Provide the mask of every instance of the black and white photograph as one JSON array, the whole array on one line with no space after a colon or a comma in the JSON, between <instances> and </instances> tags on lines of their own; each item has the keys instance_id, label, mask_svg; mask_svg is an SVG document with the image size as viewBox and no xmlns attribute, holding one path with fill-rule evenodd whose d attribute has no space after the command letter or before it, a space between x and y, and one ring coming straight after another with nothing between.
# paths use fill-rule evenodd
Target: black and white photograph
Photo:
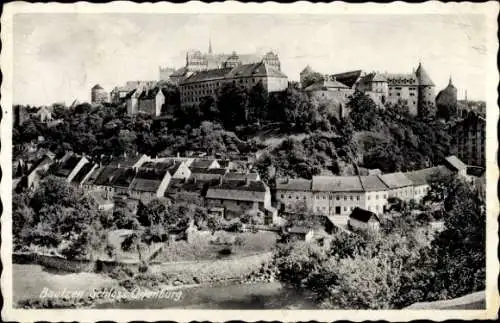
<instances>
[{"instance_id":1,"label":"black and white photograph","mask_svg":"<svg viewBox=\"0 0 500 323\"><path fill-rule=\"evenodd\" d=\"M496 318L499 304L498 286L497 119L497 3L469 4L434 3L377 5L321 4L285 4L201 3L140 5L130 2L59 4L14 2L5 5L2 20L2 116L1 127L2 209L2 294L5 300L2 315L13 320L87 320L108 319L117 315L126 320L173 311L177 321L196 319L270 319L283 321L362 318L405 321L411 318Z\"/></svg>"}]
</instances>

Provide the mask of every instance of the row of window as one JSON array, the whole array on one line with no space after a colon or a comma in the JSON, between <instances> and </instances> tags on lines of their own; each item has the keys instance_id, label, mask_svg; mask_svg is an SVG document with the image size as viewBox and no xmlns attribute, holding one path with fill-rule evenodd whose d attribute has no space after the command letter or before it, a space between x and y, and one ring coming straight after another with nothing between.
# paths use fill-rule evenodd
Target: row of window
<instances>
[{"instance_id":1,"label":"row of window","mask_svg":"<svg viewBox=\"0 0 500 323\"><path fill-rule=\"evenodd\" d=\"M350 195L350 196L345 195L343 196L337 196L334 198L338 201L342 199L345 201L349 200L353 201L354 199L358 201L360 200L360 196L354 196ZM333 200L333 196L329 196L325 195L321 196L320 195L316 195L316 200L321 200L319 199L327 200L325 199ZM387 198L387 194L381 194L380 197L377 193L374 197L374 199L378 200L380 198ZM285 199L285 194L281 194L281 199ZM298 195L294 197L298 201L300 197ZM370 200L372 196L368 195L367 194L367 199ZM292 199L292 195L288 195L288 199ZM305 200L308 198L305 196L303 196L303 199Z\"/></svg>"}]
</instances>

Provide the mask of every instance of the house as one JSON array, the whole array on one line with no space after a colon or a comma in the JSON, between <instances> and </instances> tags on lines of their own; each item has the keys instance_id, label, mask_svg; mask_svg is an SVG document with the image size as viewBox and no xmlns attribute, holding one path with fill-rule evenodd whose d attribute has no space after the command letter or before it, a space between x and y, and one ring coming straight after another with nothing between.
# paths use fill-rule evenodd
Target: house
<instances>
[{"instance_id":1,"label":"house","mask_svg":"<svg viewBox=\"0 0 500 323\"><path fill-rule=\"evenodd\" d=\"M124 155L119 157L115 159L111 159L109 163L109 166L120 168L131 168L135 169L139 168L142 164L150 160L150 157L144 154L126 155L125 153Z\"/></svg>"},{"instance_id":2,"label":"house","mask_svg":"<svg viewBox=\"0 0 500 323\"><path fill-rule=\"evenodd\" d=\"M157 168L150 168L142 167L138 169L138 170L130 186L130 196L137 199L143 201L141 202L147 203L153 199L163 197L168 186L171 176L167 169Z\"/></svg>"},{"instance_id":3,"label":"house","mask_svg":"<svg viewBox=\"0 0 500 323\"><path fill-rule=\"evenodd\" d=\"M467 165L464 163L457 157L453 155L454 156L449 156L445 158L444 165L454 172L463 177L467 177Z\"/></svg>"},{"instance_id":4,"label":"house","mask_svg":"<svg viewBox=\"0 0 500 323\"><path fill-rule=\"evenodd\" d=\"M68 155L65 155L62 160L56 168L54 174L55 176L63 178L66 182L70 183L83 166L89 162L89 161L85 156L71 155L67 159L66 156Z\"/></svg>"},{"instance_id":5,"label":"house","mask_svg":"<svg viewBox=\"0 0 500 323\"><path fill-rule=\"evenodd\" d=\"M369 211L358 207L356 207L349 216L348 227L353 230L358 230L365 231L369 230L371 231L375 231L379 230L380 226L380 221L378 217L375 213Z\"/></svg>"},{"instance_id":6,"label":"house","mask_svg":"<svg viewBox=\"0 0 500 323\"><path fill-rule=\"evenodd\" d=\"M192 168L200 168L198 169L204 168L208 169L217 168L221 168L221 166L217 160L215 159L194 159L192 163L191 163L189 167Z\"/></svg>"},{"instance_id":7,"label":"house","mask_svg":"<svg viewBox=\"0 0 500 323\"><path fill-rule=\"evenodd\" d=\"M453 173L446 166L439 166L412 171L403 174L413 183L413 199L419 203L427 194L430 189L430 181L433 176L440 174L451 176Z\"/></svg>"},{"instance_id":8,"label":"house","mask_svg":"<svg viewBox=\"0 0 500 323\"><path fill-rule=\"evenodd\" d=\"M117 175L120 170L120 168L109 166L96 169L89 177L86 181L83 182L83 186L84 190L91 191L104 191L106 198L110 198L114 196L114 191L113 182Z\"/></svg>"},{"instance_id":9,"label":"house","mask_svg":"<svg viewBox=\"0 0 500 323\"><path fill-rule=\"evenodd\" d=\"M222 168L200 168L190 167L191 173L190 179L191 178L197 181L206 181L221 180L224 176L226 174L227 170Z\"/></svg>"},{"instance_id":10,"label":"house","mask_svg":"<svg viewBox=\"0 0 500 323\"><path fill-rule=\"evenodd\" d=\"M378 176L374 175L370 175L366 176L359 176L361 184L365 193L365 201L364 208L377 214L383 213L387 204L387 200L389 196L389 188Z\"/></svg>"},{"instance_id":11,"label":"house","mask_svg":"<svg viewBox=\"0 0 500 323\"><path fill-rule=\"evenodd\" d=\"M113 210L114 206L114 201L111 199L107 198L105 193L100 191L94 191L88 194L94 199L98 206L98 209L104 211L109 211Z\"/></svg>"},{"instance_id":12,"label":"house","mask_svg":"<svg viewBox=\"0 0 500 323\"><path fill-rule=\"evenodd\" d=\"M134 179L136 174L136 170L132 168L118 168L115 173L112 181L112 185L114 194L119 195L130 195L130 190L132 182Z\"/></svg>"},{"instance_id":13,"label":"house","mask_svg":"<svg viewBox=\"0 0 500 323\"><path fill-rule=\"evenodd\" d=\"M388 188L388 197L395 197L400 199L406 201L413 199L413 182L409 179L401 172L394 172L396 173L391 173L380 175L378 176L382 181Z\"/></svg>"},{"instance_id":14,"label":"house","mask_svg":"<svg viewBox=\"0 0 500 323\"><path fill-rule=\"evenodd\" d=\"M245 183L235 182L234 181L226 182L222 182L218 185L209 187L205 196L206 204L209 208L216 207L224 207L226 215L235 216L240 216L249 211L263 211L273 219L277 214L271 207L271 196L269 188L266 184L260 181L249 181ZM269 218L265 221L269 222Z\"/></svg>"},{"instance_id":15,"label":"house","mask_svg":"<svg viewBox=\"0 0 500 323\"><path fill-rule=\"evenodd\" d=\"M299 240L308 242L312 240L314 236L314 231L313 229L301 226L293 226L295 227L288 228L287 232L290 238L295 240Z\"/></svg>"},{"instance_id":16,"label":"house","mask_svg":"<svg viewBox=\"0 0 500 323\"><path fill-rule=\"evenodd\" d=\"M346 220L350 212L356 207L364 207L366 199L365 196L365 192L360 179L359 176L313 176L312 182L313 202L312 201L313 211L319 214L330 215L342 217Z\"/></svg>"},{"instance_id":17,"label":"house","mask_svg":"<svg viewBox=\"0 0 500 323\"><path fill-rule=\"evenodd\" d=\"M38 185L40 178L40 172L45 171L46 171L52 166L54 162L54 158L49 155L45 154L39 161L34 164L28 172L26 176L26 186L30 189L35 189L39 186Z\"/></svg>"},{"instance_id":18,"label":"house","mask_svg":"<svg viewBox=\"0 0 500 323\"><path fill-rule=\"evenodd\" d=\"M93 172L98 166L98 164L90 162L84 165L77 173L73 178L71 181L71 184L77 187L82 187L83 183L88 179Z\"/></svg>"},{"instance_id":19,"label":"house","mask_svg":"<svg viewBox=\"0 0 500 323\"><path fill-rule=\"evenodd\" d=\"M161 88L157 86L143 90L138 97L138 113L142 113L151 115L156 116L160 116L161 114L162 108L165 103L165 96Z\"/></svg>"},{"instance_id":20,"label":"house","mask_svg":"<svg viewBox=\"0 0 500 323\"><path fill-rule=\"evenodd\" d=\"M249 173L243 172L228 172L224 174L223 180L226 181L240 181L246 182L247 180L252 181L260 181L260 176L258 173L254 172L247 172Z\"/></svg>"},{"instance_id":21,"label":"house","mask_svg":"<svg viewBox=\"0 0 500 323\"><path fill-rule=\"evenodd\" d=\"M312 180L300 179L278 178L276 181L276 199L278 202L281 211L289 212L300 211L303 209L313 209L312 201Z\"/></svg>"},{"instance_id":22,"label":"house","mask_svg":"<svg viewBox=\"0 0 500 323\"><path fill-rule=\"evenodd\" d=\"M46 107L41 107L35 114L36 117L42 122L47 122L51 120L52 120L52 115L50 110Z\"/></svg>"}]
</instances>

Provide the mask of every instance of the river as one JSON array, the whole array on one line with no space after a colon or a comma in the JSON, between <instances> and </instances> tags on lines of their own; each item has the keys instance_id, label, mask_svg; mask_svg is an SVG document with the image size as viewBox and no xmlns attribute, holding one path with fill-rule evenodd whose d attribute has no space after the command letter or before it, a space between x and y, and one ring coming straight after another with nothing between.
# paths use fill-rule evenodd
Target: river
<instances>
[{"instance_id":1,"label":"river","mask_svg":"<svg viewBox=\"0 0 500 323\"><path fill-rule=\"evenodd\" d=\"M310 300L285 289L277 282L271 282L269 283L258 283L244 284L230 283L190 288L182 290L182 296L177 300L166 298L157 298L153 299L128 301L124 303L115 303L99 304L96 308L105 309L103 308L140 309L163 309L168 308L175 309L280 309L284 308L305 309L311 309L315 308L314 303Z\"/></svg>"}]
</instances>

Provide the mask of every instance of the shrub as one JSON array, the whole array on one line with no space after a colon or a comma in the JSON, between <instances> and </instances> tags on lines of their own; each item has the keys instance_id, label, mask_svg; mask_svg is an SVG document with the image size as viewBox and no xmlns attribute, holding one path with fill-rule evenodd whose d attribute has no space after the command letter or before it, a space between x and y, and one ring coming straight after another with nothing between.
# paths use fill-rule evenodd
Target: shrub
<instances>
[{"instance_id":1,"label":"shrub","mask_svg":"<svg viewBox=\"0 0 500 323\"><path fill-rule=\"evenodd\" d=\"M232 249L229 247L227 247L222 249L219 252L219 254L222 256L227 256L232 254Z\"/></svg>"}]
</instances>

